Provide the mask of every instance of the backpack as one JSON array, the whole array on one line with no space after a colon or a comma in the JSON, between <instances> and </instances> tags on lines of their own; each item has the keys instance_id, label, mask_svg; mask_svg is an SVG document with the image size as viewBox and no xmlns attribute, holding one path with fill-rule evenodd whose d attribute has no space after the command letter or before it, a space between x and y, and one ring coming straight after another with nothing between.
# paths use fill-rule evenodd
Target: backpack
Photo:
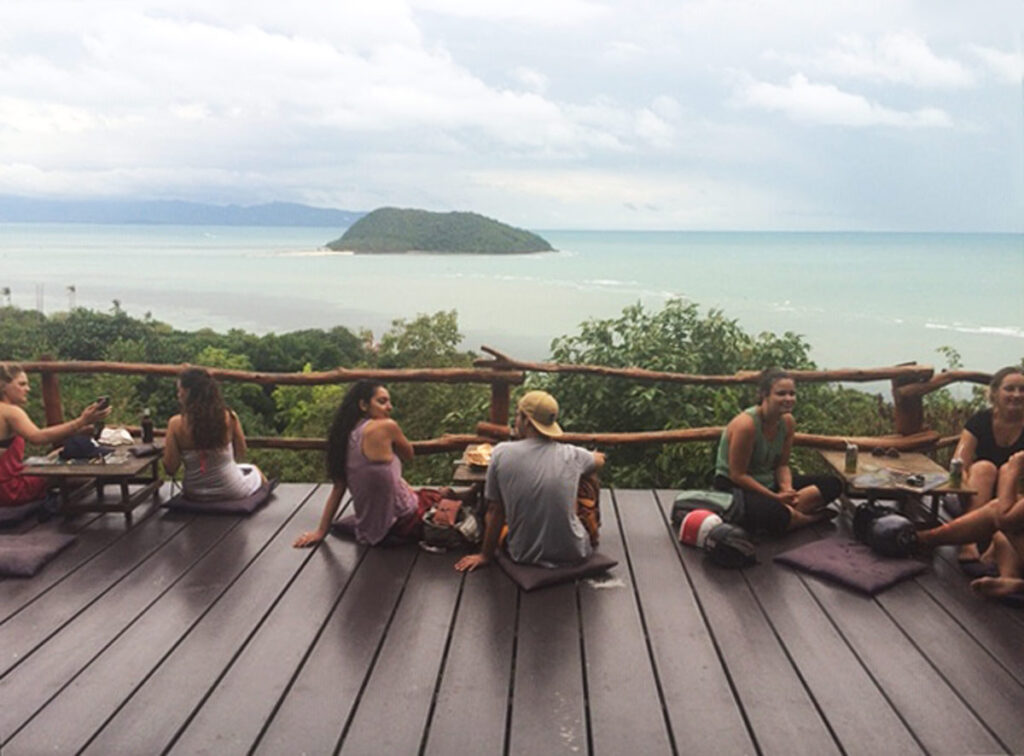
<instances>
[{"instance_id":1,"label":"backpack","mask_svg":"<svg viewBox=\"0 0 1024 756\"><path fill-rule=\"evenodd\" d=\"M902 558L911 556L917 543L917 533L912 521L900 514L893 513L885 515L874 520L871 527L868 544L873 551L884 556Z\"/></svg>"},{"instance_id":2,"label":"backpack","mask_svg":"<svg viewBox=\"0 0 1024 756\"><path fill-rule=\"evenodd\" d=\"M431 508L423 515L422 526L423 530L422 539L427 545L444 549L454 549L461 548L479 543L483 539L478 518L468 507L462 506L460 501L452 499L443 499Z\"/></svg>"},{"instance_id":3,"label":"backpack","mask_svg":"<svg viewBox=\"0 0 1024 756\"><path fill-rule=\"evenodd\" d=\"M708 510L720 516L723 521L730 522L735 521L738 508L735 504L733 493L713 490L687 490L679 493L675 498L671 513L671 521L674 529L679 529L685 516L690 512L696 510Z\"/></svg>"},{"instance_id":4,"label":"backpack","mask_svg":"<svg viewBox=\"0 0 1024 756\"><path fill-rule=\"evenodd\" d=\"M757 561L755 548L746 532L738 526L728 523L723 523L712 528L705 539L704 548L712 562L719 566L727 568L741 568L753 566Z\"/></svg>"},{"instance_id":5,"label":"backpack","mask_svg":"<svg viewBox=\"0 0 1024 756\"><path fill-rule=\"evenodd\" d=\"M917 532L912 522L906 517L889 508L873 503L866 502L859 505L854 512L853 521L854 536L859 541L865 544L878 554L890 557L907 557L912 554L917 542Z\"/></svg>"}]
</instances>

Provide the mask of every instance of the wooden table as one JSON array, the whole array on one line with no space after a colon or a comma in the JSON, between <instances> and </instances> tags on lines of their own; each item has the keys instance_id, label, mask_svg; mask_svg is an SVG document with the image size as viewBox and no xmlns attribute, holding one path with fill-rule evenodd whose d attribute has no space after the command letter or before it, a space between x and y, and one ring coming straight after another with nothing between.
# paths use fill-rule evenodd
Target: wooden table
<instances>
[{"instance_id":1,"label":"wooden table","mask_svg":"<svg viewBox=\"0 0 1024 756\"><path fill-rule=\"evenodd\" d=\"M48 464L25 464L24 474L42 477L60 488L60 512L67 515L85 512L119 512L124 514L127 527L132 525L132 511L148 497L155 494L161 485L157 467L161 457L159 453L137 457L130 455L125 448L97 460L59 461ZM104 501L103 488L107 485L118 485L121 497L114 501ZM83 502L83 498L93 490L97 491L95 500ZM132 491L129 486L142 484L142 488Z\"/></svg>"},{"instance_id":2,"label":"wooden table","mask_svg":"<svg viewBox=\"0 0 1024 756\"><path fill-rule=\"evenodd\" d=\"M834 473L843 481L846 495L865 498L870 501L880 498L903 501L931 496L930 514L933 521L938 521L938 510L942 498L946 493L959 496L966 509L967 500L976 492L968 488L951 486L948 481L925 491L896 483L863 488L856 487L853 482L855 478L866 473L888 470L907 475L916 474L949 474L946 470L924 454L913 452L901 452L899 457L877 457L867 452L859 452L857 470L851 474L845 471L845 450L818 450L822 457Z\"/></svg>"}]
</instances>

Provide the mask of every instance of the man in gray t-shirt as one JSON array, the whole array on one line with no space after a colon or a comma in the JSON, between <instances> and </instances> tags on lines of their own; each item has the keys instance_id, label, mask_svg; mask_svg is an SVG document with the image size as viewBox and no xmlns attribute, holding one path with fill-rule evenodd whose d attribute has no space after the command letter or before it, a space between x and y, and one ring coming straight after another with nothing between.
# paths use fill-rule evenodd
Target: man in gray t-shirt
<instances>
[{"instance_id":1,"label":"man in gray t-shirt","mask_svg":"<svg viewBox=\"0 0 1024 756\"><path fill-rule=\"evenodd\" d=\"M523 396L517 407L515 427L519 440L498 444L493 451L485 485L485 497L488 501L485 533L481 553L464 557L455 566L460 571L472 570L492 560L503 524L508 524L507 547L511 558L517 562L551 566L579 562L591 554L592 549L589 535L576 514L576 500L581 476L596 472L604 465L604 454L555 441L563 433L557 422L558 404L551 395L541 391L532 391Z\"/></svg>"}]
</instances>

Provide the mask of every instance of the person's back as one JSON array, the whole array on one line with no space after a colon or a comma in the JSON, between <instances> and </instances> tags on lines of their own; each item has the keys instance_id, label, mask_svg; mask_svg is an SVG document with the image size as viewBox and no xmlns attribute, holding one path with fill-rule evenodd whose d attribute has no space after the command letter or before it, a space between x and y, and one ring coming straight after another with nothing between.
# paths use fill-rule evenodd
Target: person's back
<instances>
[{"instance_id":1,"label":"person's back","mask_svg":"<svg viewBox=\"0 0 1024 756\"><path fill-rule=\"evenodd\" d=\"M513 561L551 565L578 562L591 554L590 538L575 512L576 495L581 476L594 468L593 454L582 448L534 437L500 444L495 447L488 473L485 495L488 499L500 498L504 505L508 529L507 548Z\"/></svg>"},{"instance_id":2,"label":"person's back","mask_svg":"<svg viewBox=\"0 0 1024 756\"><path fill-rule=\"evenodd\" d=\"M358 540L372 545L382 541L396 522L416 511L417 507L416 495L405 483L402 477L402 466L398 456L389 452L387 461L377 461L364 454L364 433L370 420L364 419L356 425L349 437L346 465L346 481L352 496L356 519L355 530Z\"/></svg>"},{"instance_id":3,"label":"person's back","mask_svg":"<svg viewBox=\"0 0 1024 756\"><path fill-rule=\"evenodd\" d=\"M542 391L531 391L521 398L517 407L515 430L521 440L498 444L493 452L485 486L485 498L489 501L482 552L464 557L454 567L460 571L470 571L491 561L498 547L499 535L507 521L508 528L506 546L510 557L516 562L552 566L576 563L590 556L597 537L598 516L591 517L594 533L589 533L577 514L577 501L582 476L597 472L605 462L603 454L555 441L563 433L557 422L558 405L554 397ZM596 476L587 480L587 498L596 498Z\"/></svg>"}]
</instances>

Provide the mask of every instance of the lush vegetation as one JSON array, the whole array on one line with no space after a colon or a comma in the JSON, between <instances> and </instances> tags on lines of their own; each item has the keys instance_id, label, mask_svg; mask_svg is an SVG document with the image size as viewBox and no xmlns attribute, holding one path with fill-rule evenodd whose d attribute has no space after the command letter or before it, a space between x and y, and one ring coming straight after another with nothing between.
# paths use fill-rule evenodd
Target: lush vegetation
<instances>
[{"instance_id":1,"label":"lush vegetation","mask_svg":"<svg viewBox=\"0 0 1024 756\"><path fill-rule=\"evenodd\" d=\"M400 253L416 251L496 254L551 251L551 245L540 236L524 230L515 228L474 213L462 212L438 213L415 209L379 208L361 218L346 231L343 236L327 245L329 249L371 253Z\"/></svg>"},{"instance_id":2,"label":"lush vegetation","mask_svg":"<svg viewBox=\"0 0 1024 756\"><path fill-rule=\"evenodd\" d=\"M395 322L376 342L369 332L354 333L343 327L258 336L241 330L182 332L149 317L132 318L116 304L109 314L81 309L49 316L9 307L0 309L0 355L11 361L29 361L47 355L58 359L151 362L281 372L330 370L339 366L389 368L471 366L474 354L460 350L461 336L454 310ZM619 318L588 320L577 333L555 340L551 360L691 373L723 374L778 365L795 369L814 368L807 343L797 333L751 335L718 310L701 314L696 305L671 300L656 313L637 305L626 308ZM562 374L532 374L517 394L536 387L550 390L560 401L564 428L582 432L634 431L721 425L754 401L754 388L684 386ZM277 387L224 381L223 390L249 435L323 437L347 386ZM484 385L396 384L390 385L397 418L410 439L434 438L446 432L469 433L488 415L489 389ZM606 481L625 487L698 487L707 483L712 459L711 444L688 443L610 448ZM890 398L827 384L801 384L796 416L800 430L836 435L878 435L893 432ZM151 408L159 426L177 411L173 379L126 376L65 374L60 379L65 412L69 417L102 393L115 397L112 423L136 424L143 408ZM319 453L252 449L251 458L273 475L288 480L323 480L323 458ZM942 390L926 397L926 422L942 434L957 434L967 416L985 402L980 387L966 400ZM431 455L417 460L405 470L412 483L447 483L454 455ZM797 464L809 471L818 463L814 454L798 449ZM40 421L42 416L37 389L29 411ZM960 367L957 353L943 350L950 367Z\"/></svg>"}]
</instances>

